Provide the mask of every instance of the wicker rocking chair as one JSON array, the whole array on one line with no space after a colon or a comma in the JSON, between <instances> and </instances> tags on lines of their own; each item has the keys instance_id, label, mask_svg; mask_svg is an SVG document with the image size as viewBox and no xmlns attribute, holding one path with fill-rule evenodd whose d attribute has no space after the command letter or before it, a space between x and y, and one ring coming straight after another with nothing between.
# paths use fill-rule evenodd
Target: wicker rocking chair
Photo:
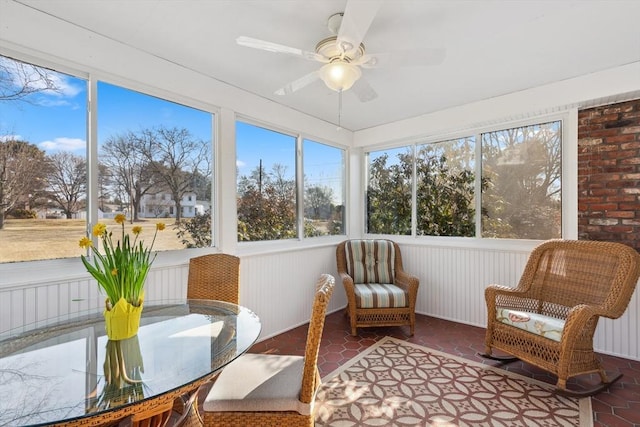
<instances>
[{"instance_id":1,"label":"wicker rocking chair","mask_svg":"<svg viewBox=\"0 0 640 427\"><path fill-rule=\"evenodd\" d=\"M485 292L488 315L484 357L507 362L519 359L545 370L557 376L557 392L574 396L591 396L605 389L620 378L621 374L609 379L599 359L593 349L593 338L600 316L616 319L624 313L640 277L640 255L630 247L619 243L588 241L551 240L541 244L532 251L517 288L489 285ZM567 389L567 378L590 373L599 373L601 383L586 391L571 390ZM511 356L500 357L492 355L493 349L505 352Z\"/></svg>"},{"instance_id":2,"label":"wicker rocking chair","mask_svg":"<svg viewBox=\"0 0 640 427\"><path fill-rule=\"evenodd\" d=\"M415 323L415 307L419 282L418 278L404 272L401 253L398 244L389 240L379 239L377 240L350 240L340 243L336 249L337 269L348 299L347 312L350 320L351 334L355 336L359 327L401 326L407 324L410 328L410 335L414 335Z\"/></svg>"}]
</instances>

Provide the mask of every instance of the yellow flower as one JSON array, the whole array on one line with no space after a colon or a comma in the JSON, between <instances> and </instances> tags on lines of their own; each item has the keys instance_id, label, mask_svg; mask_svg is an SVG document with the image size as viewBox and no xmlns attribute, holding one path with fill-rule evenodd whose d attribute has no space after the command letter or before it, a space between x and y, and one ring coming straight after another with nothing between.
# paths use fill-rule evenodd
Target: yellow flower
<instances>
[{"instance_id":1,"label":"yellow flower","mask_svg":"<svg viewBox=\"0 0 640 427\"><path fill-rule=\"evenodd\" d=\"M107 230L107 228L106 224L102 223L97 223L93 228L93 235L96 236L101 236L105 234Z\"/></svg>"},{"instance_id":2,"label":"yellow flower","mask_svg":"<svg viewBox=\"0 0 640 427\"><path fill-rule=\"evenodd\" d=\"M87 237L86 236L79 240L79 246L82 248L86 248L84 249L91 247L93 244L91 240Z\"/></svg>"},{"instance_id":3,"label":"yellow flower","mask_svg":"<svg viewBox=\"0 0 640 427\"><path fill-rule=\"evenodd\" d=\"M126 218L125 214L119 213L121 214L116 214L114 218L115 222L119 224L123 224L126 222Z\"/></svg>"},{"instance_id":4,"label":"yellow flower","mask_svg":"<svg viewBox=\"0 0 640 427\"><path fill-rule=\"evenodd\" d=\"M150 268L156 257L153 248L158 231L165 229L164 223L158 223L150 245L146 245L138 238L144 227L138 225L131 227L131 233L125 232L126 215L118 214L113 218L118 224L119 233L115 235L108 230L105 223L97 223L93 228L93 234L99 238L100 244L93 245L90 236L81 239L79 243L82 248L90 248L90 255L81 255L81 259L87 270L96 281L103 292L107 295L109 303L113 308L122 297L133 306L139 306L142 301L144 284Z\"/></svg>"}]
</instances>

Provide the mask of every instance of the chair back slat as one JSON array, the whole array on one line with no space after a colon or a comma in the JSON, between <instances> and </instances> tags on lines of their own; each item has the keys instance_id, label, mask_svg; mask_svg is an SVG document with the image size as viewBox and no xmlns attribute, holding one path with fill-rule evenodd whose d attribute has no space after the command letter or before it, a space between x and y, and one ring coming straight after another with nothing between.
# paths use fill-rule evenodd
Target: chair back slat
<instances>
[{"instance_id":1,"label":"chair back slat","mask_svg":"<svg viewBox=\"0 0 640 427\"><path fill-rule=\"evenodd\" d=\"M304 403L311 403L315 395L315 391L319 385L320 377L317 368L317 363L320 344L325 322L326 310L334 289L335 283L334 277L328 274L322 274L316 284L316 289L306 343L303 375L302 384L300 395L300 401Z\"/></svg>"}]
</instances>

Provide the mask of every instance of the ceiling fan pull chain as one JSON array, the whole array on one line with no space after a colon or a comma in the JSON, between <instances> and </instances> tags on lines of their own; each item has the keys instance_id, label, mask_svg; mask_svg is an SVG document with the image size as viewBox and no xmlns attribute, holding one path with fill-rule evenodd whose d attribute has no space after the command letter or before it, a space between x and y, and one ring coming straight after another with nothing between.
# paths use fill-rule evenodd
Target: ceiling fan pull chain
<instances>
[{"instance_id":1,"label":"ceiling fan pull chain","mask_svg":"<svg viewBox=\"0 0 640 427\"><path fill-rule=\"evenodd\" d=\"M341 90L337 93L339 94L338 103L338 125L337 129L338 131L342 129L341 126L342 105L342 96L343 90Z\"/></svg>"}]
</instances>

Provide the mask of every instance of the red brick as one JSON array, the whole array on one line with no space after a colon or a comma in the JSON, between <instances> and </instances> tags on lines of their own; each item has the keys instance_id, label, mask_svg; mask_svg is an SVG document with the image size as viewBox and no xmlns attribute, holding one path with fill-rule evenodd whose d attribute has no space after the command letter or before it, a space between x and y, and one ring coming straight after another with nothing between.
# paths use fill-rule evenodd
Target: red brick
<instances>
[{"instance_id":1,"label":"red brick","mask_svg":"<svg viewBox=\"0 0 640 427\"><path fill-rule=\"evenodd\" d=\"M621 159L634 158L638 158L638 154L636 150L623 150L619 149L616 151L612 151L607 153L606 156L608 159Z\"/></svg>"},{"instance_id":2,"label":"red brick","mask_svg":"<svg viewBox=\"0 0 640 427\"><path fill-rule=\"evenodd\" d=\"M589 204L589 208L592 210L597 211L607 211L614 210L618 209L618 204L614 203L596 203L592 204Z\"/></svg>"},{"instance_id":3,"label":"red brick","mask_svg":"<svg viewBox=\"0 0 640 427\"><path fill-rule=\"evenodd\" d=\"M590 188L590 198L581 201L585 201L587 202L594 201L596 202L602 199L597 196L614 196L618 194L618 190L610 188Z\"/></svg>"},{"instance_id":4,"label":"red brick","mask_svg":"<svg viewBox=\"0 0 640 427\"><path fill-rule=\"evenodd\" d=\"M600 130L592 130L592 131L588 133L587 137L598 138L604 138L606 143L606 137L609 137L618 135L620 131L619 129L602 129Z\"/></svg>"},{"instance_id":5,"label":"red brick","mask_svg":"<svg viewBox=\"0 0 640 427\"><path fill-rule=\"evenodd\" d=\"M619 226L607 227L603 227L603 231L607 232L616 233L630 233L634 231L634 227L630 226L625 226L621 225Z\"/></svg>"},{"instance_id":6,"label":"red brick","mask_svg":"<svg viewBox=\"0 0 640 427\"><path fill-rule=\"evenodd\" d=\"M626 127L621 130L622 134L636 134L640 133L640 125L638 125L636 126Z\"/></svg>"},{"instance_id":7,"label":"red brick","mask_svg":"<svg viewBox=\"0 0 640 427\"><path fill-rule=\"evenodd\" d=\"M621 194L623 195L618 195L609 197L605 197L604 200L606 202L620 203L620 210L624 210L628 209L622 204L625 202L634 203L632 202L637 202L637 206L640 207L640 203L634 195L629 195Z\"/></svg>"},{"instance_id":8,"label":"red brick","mask_svg":"<svg viewBox=\"0 0 640 427\"><path fill-rule=\"evenodd\" d=\"M605 214L607 218L634 218L635 216L635 212L625 211L609 211Z\"/></svg>"},{"instance_id":9,"label":"red brick","mask_svg":"<svg viewBox=\"0 0 640 427\"><path fill-rule=\"evenodd\" d=\"M621 160L622 165L623 164L630 165L639 165L640 163L640 156L637 156L635 157Z\"/></svg>"}]
</instances>

